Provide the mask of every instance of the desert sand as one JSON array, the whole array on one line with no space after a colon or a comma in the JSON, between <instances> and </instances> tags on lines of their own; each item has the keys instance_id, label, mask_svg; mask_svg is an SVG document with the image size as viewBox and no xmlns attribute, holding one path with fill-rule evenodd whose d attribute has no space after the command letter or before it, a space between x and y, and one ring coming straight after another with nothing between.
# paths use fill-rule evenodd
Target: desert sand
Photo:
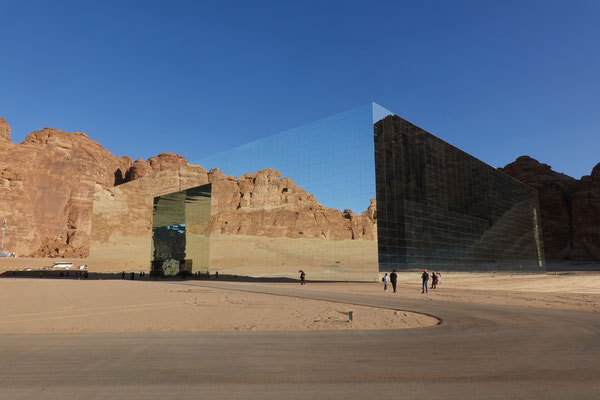
<instances>
[{"instance_id":1,"label":"desert sand","mask_svg":"<svg viewBox=\"0 0 600 400\"><path fill-rule=\"evenodd\" d=\"M249 293L183 285L172 282L134 281L124 280L99 280L2 278L0 285L0 333L58 333L168 331L287 330L387 329L415 328L436 325L439 320L421 314L304 299ZM352 309L355 318L352 323L348 322L348 313Z\"/></svg>"},{"instance_id":2,"label":"desert sand","mask_svg":"<svg viewBox=\"0 0 600 400\"><path fill-rule=\"evenodd\" d=\"M442 274L442 284L436 289L429 289L428 294L421 294L421 272L399 272L398 277L398 291L394 294L391 290L391 285L388 285L388 292L383 292L383 283L364 283L350 282L344 283L310 282L310 275L307 289L329 292L343 292L377 296L394 296L399 299L421 299L425 301L444 301L538 308L600 312L600 273L565 273L531 274L450 272ZM296 285L293 283L260 283L260 285L274 286ZM254 285L254 283L238 283L242 285Z\"/></svg>"},{"instance_id":3,"label":"desert sand","mask_svg":"<svg viewBox=\"0 0 600 400\"><path fill-rule=\"evenodd\" d=\"M428 294L421 294L421 272L400 272L398 276L398 294L383 293L383 285L379 283L314 283L310 285L311 289L329 291L346 291L355 293L384 296L394 295L400 298L421 299L425 301L445 301L539 308L600 312L600 273L556 273L540 274L451 272L442 274L442 282L437 289L430 289Z\"/></svg>"},{"instance_id":4,"label":"desert sand","mask_svg":"<svg viewBox=\"0 0 600 400\"><path fill-rule=\"evenodd\" d=\"M439 320L422 314L297 298L242 292L197 286L194 281L182 282L111 280L42 279L30 278L1 278L0 287L0 333L138 332L145 331L318 330L359 329L397 329L435 326ZM381 283L327 283L309 281L303 288L297 283L234 282L241 287L256 286L285 286L314 291L355 293L372 296L395 296L401 309L401 299L421 299L428 302L444 301L600 312L600 273L543 274L473 273L443 273L441 286L421 295L419 273L399 273L398 293L384 292ZM354 322L348 322L348 313L351 309L354 313Z\"/></svg>"}]
</instances>

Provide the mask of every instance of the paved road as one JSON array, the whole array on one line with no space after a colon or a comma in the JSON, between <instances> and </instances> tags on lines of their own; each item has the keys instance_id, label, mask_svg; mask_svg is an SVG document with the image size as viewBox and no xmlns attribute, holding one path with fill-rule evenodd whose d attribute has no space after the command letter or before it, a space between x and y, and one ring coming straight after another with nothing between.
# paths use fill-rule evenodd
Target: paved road
<instances>
[{"instance_id":1,"label":"paved road","mask_svg":"<svg viewBox=\"0 0 600 400\"><path fill-rule=\"evenodd\" d=\"M443 322L436 327L393 331L355 331L179 333L84 334L64 335L0 335L0 399L312 399L570 399L600 399L600 314L533 309L412 300L339 293L327 293L311 290L310 286L293 288L244 286L228 283L189 282L184 284L252 291L422 312L439 317Z\"/></svg>"}]
</instances>

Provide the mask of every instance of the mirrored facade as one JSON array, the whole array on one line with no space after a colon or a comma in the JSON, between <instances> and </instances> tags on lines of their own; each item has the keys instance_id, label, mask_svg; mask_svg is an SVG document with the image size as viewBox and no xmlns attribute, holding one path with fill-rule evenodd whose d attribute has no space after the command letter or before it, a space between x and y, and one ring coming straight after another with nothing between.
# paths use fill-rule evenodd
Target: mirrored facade
<instances>
[{"instance_id":1,"label":"mirrored facade","mask_svg":"<svg viewBox=\"0 0 600 400\"><path fill-rule=\"evenodd\" d=\"M378 216L378 249L380 268L384 270L429 268L439 270L541 270L544 264L539 215L538 195L535 190L482 162L394 114L375 123L374 135Z\"/></svg>"},{"instance_id":2,"label":"mirrored facade","mask_svg":"<svg viewBox=\"0 0 600 400\"><path fill-rule=\"evenodd\" d=\"M373 276L379 271L431 268L446 270L539 270L544 264L539 221L537 193L532 189L443 141L375 104L367 105L237 147L232 150L198 160L198 164L208 168L218 168L227 175L242 177L265 169L275 170L315 198L314 207L329 210L330 215L323 214L322 222L313 226L308 222L317 219L317 213L298 207L286 207L287 198L243 209L247 216L258 213L274 216L283 209L296 213L296 220L285 220L283 230L264 220L265 229L242 235L227 229L214 232L217 237L210 263L218 268L261 276L295 276L298 269L308 269L314 279L350 280ZM212 209L214 214L236 211Z\"/></svg>"},{"instance_id":3,"label":"mirrored facade","mask_svg":"<svg viewBox=\"0 0 600 400\"><path fill-rule=\"evenodd\" d=\"M318 202L324 206L342 211L346 209L359 213L367 209L371 200L375 198L375 180L373 144L373 123L387 115L393 114L379 105L373 103L344 112L292 129L241 145L230 150L193 161L207 169L219 168L225 174L237 177L265 169L273 169L279 171L284 177L288 177L316 198Z\"/></svg>"},{"instance_id":4,"label":"mirrored facade","mask_svg":"<svg viewBox=\"0 0 600 400\"><path fill-rule=\"evenodd\" d=\"M308 279L331 280L377 280L378 268L375 211L375 179L373 143L373 122L391 113L376 104L370 104L338 114L237 147L228 151L194 161L207 169L218 168L226 175L236 177L240 191L249 190L239 201L239 209L222 200L223 192L216 187L225 183L213 184L213 197L221 199L213 201L213 213L220 216L214 227L211 243L211 266L222 273L240 275L297 277L300 269L305 271ZM262 185L271 185L271 190L262 191ZM241 217L246 224L237 225Z\"/></svg>"},{"instance_id":5,"label":"mirrored facade","mask_svg":"<svg viewBox=\"0 0 600 400\"><path fill-rule=\"evenodd\" d=\"M160 196L154 198L152 233L152 257L151 274L161 276L188 274L207 271L209 262L209 231L211 212L211 185L210 184Z\"/></svg>"},{"instance_id":6,"label":"mirrored facade","mask_svg":"<svg viewBox=\"0 0 600 400\"><path fill-rule=\"evenodd\" d=\"M544 260L537 193L530 188L373 103L252 142L221 153L193 161L203 167L183 166L177 171L167 171L125 184L94 196L93 252L108 265L148 266L153 273L159 275L206 272L240 276L297 278L300 269L305 272L308 280L357 281L378 281L380 272L395 270L512 270L543 271ZM139 224L115 231L113 209L139 214ZM147 220L154 198L152 231L149 239ZM123 254L128 252L132 259L123 261ZM151 262L147 259L151 241Z\"/></svg>"}]
</instances>

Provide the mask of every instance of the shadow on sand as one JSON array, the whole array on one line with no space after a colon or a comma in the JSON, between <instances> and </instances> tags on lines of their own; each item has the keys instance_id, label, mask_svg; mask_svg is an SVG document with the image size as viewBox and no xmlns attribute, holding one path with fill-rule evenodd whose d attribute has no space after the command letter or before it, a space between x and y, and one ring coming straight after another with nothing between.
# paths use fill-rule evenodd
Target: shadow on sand
<instances>
[{"instance_id":1,"label":"shadow on sand","mask_svg":"<svg viewBox=\"0 0 600 400\"><path fill-rule=\"evenodd\" d=\"M0 278L21 278L54 279L69 279L108 280L126 280L159 281L227 281L277 283L287 282L288 283L300 283L299 279L280 277L275 277L271 278L265 277L253 277L234 275L220 274L217 276L214 274L209 275L205 274L194 274L170 276L154 276L147 273L141 276L139 272L134 272L132 277L132 272L106 273L88 272L81 270L33 270L29 271L17 270L13 271L6 271L0 274Z\"/></svg>"}]
</instances>

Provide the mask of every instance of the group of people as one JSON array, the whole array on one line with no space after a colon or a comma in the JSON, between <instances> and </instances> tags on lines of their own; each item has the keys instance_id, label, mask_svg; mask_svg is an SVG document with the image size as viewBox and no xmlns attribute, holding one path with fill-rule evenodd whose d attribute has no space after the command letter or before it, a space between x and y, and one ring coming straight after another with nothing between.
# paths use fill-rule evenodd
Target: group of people
<instances>
[{"instance_id":1,"label":"group of people","mask_svg":"<svg viewBox=\"0 0 600 400\"><path fill-rule=\"evenodd\" d=\"M422 276L422 293L428 293L428 287L430 275L427 271L427 269L424 269ZM432 282L431 283L431 289L436 289L439 284L441 284L441 273L437 272L432 272L431 275Z\"/></svg>"},{"instance_id":2,"label":"group of people","mask_svg":"<svg viewBox=\"0 0 600 400\"><path fill-rule=\"evenodd\" d=\"M382 279L383 285L384 283L384 291L388 292L387 291L387 287L389 282L391 282L393 290L393 293L396 293L397 287L397 277L396 270L393 270L389 276L389 278L387 272Z\"/></svg>"},{"instance_id":3,"label":"group of people","mask_svg":"<svg viewBox=\"0 0 600 400\"><path fill-rule=\"evenodd\" d=\"M426 268L421 276L422 280L422 293L428 293L429 281L431 276L431 289L436 289L441 283L441 273L437 272L433 272L429 274ZM389 276L385 273L382 280L384 287L384 291L387 292L388 288L388 284L391 283L394 294L397 290L397 278L396 270L393 270Z\"/></svg>"}]
</instances>

